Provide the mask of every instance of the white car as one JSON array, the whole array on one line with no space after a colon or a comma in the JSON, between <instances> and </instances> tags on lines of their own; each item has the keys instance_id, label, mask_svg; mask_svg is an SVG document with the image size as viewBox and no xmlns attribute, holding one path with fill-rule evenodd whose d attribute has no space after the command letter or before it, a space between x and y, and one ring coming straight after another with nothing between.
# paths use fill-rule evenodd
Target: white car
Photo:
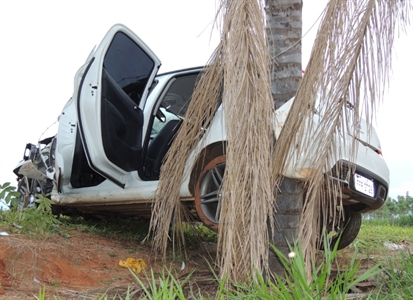
<instances>
[{"instance_id":1,"label":"white car","mask_svg":"<svg viewBox=\"0 0 413 300\"><path fill-rule=\"evenodd\" d=\"M22 193L21 206L31 205L36 193L51 194L50 198L55 204L55 210L65 213L72 211L79 213L103 214L112 212L150 217L153 196L157 188L162 161L184 118L197 78L202 71L201 67L176 71L157 75L161 63L154 53L131 30L118 23L110 29L98 47L94 50L75 76L75 88L72 98L68 101L59 117L59 128L56 136L42 142L46 147L28 146L24 159L15 170L20 180L19 189ZM187 164L190 169L180 191L182 202L192 208L193 213L206 225L216 229L218 224L219 191L225 168L225 148L226 134L222 126L224 116L220 106L212 122L205 132L199 146L191 155ZM360 227L360 213L378 209L385 203L389 184L389 171L381 155L379 140L374 131L369 135L363 134L360 138L355 174L350 174L346 166L333 176L343 183L344 203L356 227ZM292 99L278 110L279 122L289 109ZM289 177L301 177L292 168ZM346 155L336 160L345 162L349 160ZM23 167L31 164L31 168Z\"/></svg>"}]
</instances>

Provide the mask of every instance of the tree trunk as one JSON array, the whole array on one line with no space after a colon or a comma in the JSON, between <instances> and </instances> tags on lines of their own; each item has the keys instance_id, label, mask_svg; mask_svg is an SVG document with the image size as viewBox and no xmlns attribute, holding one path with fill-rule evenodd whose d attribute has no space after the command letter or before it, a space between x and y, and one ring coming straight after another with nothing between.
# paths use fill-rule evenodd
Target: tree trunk
<instances>
[{"instance_id":1,"label":"tree trunk","mask_svg":"<svg viewBox=\"0 0 413 300\"><path fill-rule=\"evenodd\" d=\"M271 83L272 95L276 108L280 107L295 95L302 77L301 49L302 25L302 6L303 4L301 0L266 0L266 16L267 32L272 60ZM303 188L302 184L294 179L289 178L285 178L279 188L276 202L277 206L275 217L275 231L272 237L272 244L286 255L290 252L288 245L292 245L297 240L301 214L303 209ZM279 260L271 250L270 252L269 263L271 271L279 275L283 275L284 269Z\"/></svg>"},{"instance_id":2,"label":"tree trunk","mask_svg":"<svg viewBox=\"0 0 413 300\"><path fill-rule=\"evenodd\" d=\"M302 77L301 48L302 26L302 6L303 4L301 0L266 0L266 15L267 33L269 42L270 52L273 59L272 70L272 94L276 108L281 106L295 95Z\"/></svg>"}]
</instances>

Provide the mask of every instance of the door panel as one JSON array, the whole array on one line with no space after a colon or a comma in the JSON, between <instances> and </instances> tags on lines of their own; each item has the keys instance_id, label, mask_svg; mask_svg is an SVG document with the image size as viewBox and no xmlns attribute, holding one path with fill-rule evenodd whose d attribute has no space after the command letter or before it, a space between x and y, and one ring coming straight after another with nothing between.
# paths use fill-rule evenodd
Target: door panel
<instances>
[{"instance_id":1,"label":"door panel","mask_svg":"<svg viewBox=\"0 0 413 300\"><path fill-rule=\"evenodd\" d=\"M82 77L77 100L77 105L80 133L82 141L90 167L103 176L123 187L126 181L127 174L138 169L141 163L143 114L142 109L144 107L149 88L152 83L160 64L159 60L151 50L131 31L123 25L115 25L109 31L97 49L87 69Z\"/></svg>"},{"instance_id":2,"label":"door panel","mask_svg":"<svg viewBox=\"0 0 413 300\"><path fill-rule=\"evenodd\" d=\"M126 171L130 171L137 170L139 166L139 162L141 151L143 116L143 112L117 84L105 69L103 69L102 80L102 105L101 109L102 135L103 148L108 159L117 166Z\"/></svg>"}]
</instances>

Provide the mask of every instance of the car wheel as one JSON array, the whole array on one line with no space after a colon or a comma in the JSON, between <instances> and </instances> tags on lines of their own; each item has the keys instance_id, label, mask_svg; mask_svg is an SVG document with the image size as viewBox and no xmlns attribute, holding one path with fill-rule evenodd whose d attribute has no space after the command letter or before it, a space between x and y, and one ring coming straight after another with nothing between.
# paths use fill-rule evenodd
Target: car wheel
<instances>
[{"instance_id":1,"label":"car wheel","mask_svg":"<svg viewBox=\"0 0 413 300\"><path fill-rule=\"evenodd\" d=\"M37 181L35 180L29 179L25 176L20 179L18 183L17 190L20 194L18 198L17 209L21 210L27 207L32 206L35 204L35 196L31 191L32 189L36 189L36 186L30 186L33 185L37 185Z\"/></svg>"},{"instance_id":2,"label":"car wheel","mask_svg":"<svg viewBox=\"0 0 413 300\"><path fill-rule=\"evenodd\" d=\"M221 207L221 190L226 164L226 155L220 155L209 162L201 171L195 188L195 205L198 216L205 225L211 229L217 231L218 229Z\"/></svg>"},{"instance_id":3,"label":"car wheel","mask_svg":"<svg viewBox=\"0 0 413 300\"><path fill-rule=\"evenodd\" d=\"M345 207L344 212L344 219L340 220L339 224L335 226L329 226L331 231L333 235L330 240L330 249L333 249L336 245L338 243L337 249L340 250L345 248L353 242L357 236L360 230L362 221L362 217L361 213L352 212L349 207ZM323 249L323 246L321 242L320 248Z\"/></svg>"}]
</instances>

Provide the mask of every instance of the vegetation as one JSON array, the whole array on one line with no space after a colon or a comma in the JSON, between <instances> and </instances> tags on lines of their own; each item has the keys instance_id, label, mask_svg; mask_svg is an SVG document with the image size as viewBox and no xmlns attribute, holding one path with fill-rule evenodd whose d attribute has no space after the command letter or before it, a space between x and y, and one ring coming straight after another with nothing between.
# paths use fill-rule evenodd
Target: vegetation
<instances>
[{"instance_id":1,"label":"vegetation","mask_svg":"<svg viewBox=\"0 0 413 300\"><path fill-rule=\"evenodd\" d=\"M16 192L16 188L13 186L8 182L7 182L0 186L0 201L2 200L7 204L10 206L17 207L17 203L19 194L20 193Z\"/></svg>"},{"instance_id":2,"label":"vegetation","mask_svg":"<svg viewBox=\"0 0 413 300\"><path fill-rule=\"evenodd\" d=\"M257 284L252 280L252 286L242 286L236 285L237 289L241 287L241 296L248 296L253 298L276 299L332 299L343 298L345 294L349 293L356 284L373 276L379 273L379 263L373 267L360 274L359 273L360 262L356 261L357 251L354 252L353 256L348 265L344 266L337 264L338 251L337 244L335 249L325 249L322 259L312 264L312 273L311 278L307 277L305 264L302 251L300 247L295 247L288 257L276 248L274 250L281 260L286 270L286 277L275 276L275 281L271 280L263 280L260 276ZM325 240L325 245L328 245L327 240ZM238 292L234 293L239 297Z\"/></svg>"},{"instance_id":3,"label":"vegetation","mask_svg":"<svg viewBox=\"0 0 413 300\"><path fill-rule=\"evenodd\" d=\"M365 222L369 224L380 225L410 226L413 226L413 198L408 193L404 196L398 196L397 199L388 198L386 203L381 209L371 213L365 216Z\"/></svg>"},{"instance_id":4,"label":"vegetation","mask_svg":"<svg viewBox=\"0 0 413 300\"><path fill-rule=\"evenodd\" d=\"M403 246L413 235L413 226L392 226L374 223L375 218L364 223L356 241L348 249L339 252L335 249L328 249L321 253L317 261L312 263L312 278L307 278L302 251L296 246L288 257L275 249L286 269L286 277L263 278L258 272L256 279L243 284L222 280L216 275L215 291L211 294L207 294L196 287L196 283L190 284L193 274L189 274L184 278L180 278L174 274L166 271L159 276L148 270L145 280L135 275L138 288L128 290L123 298L110 298L105 294L95 299L132 299L136 298L151 299L272 299L344 299L346 294L354 291L355 284L375 277L376 289L365 295L365 299L413 299L413 255L408 251L393 251L394 255L389 255L392 251L385 246L386 242ZM51 201L38 195L38 206L17 211L16 199L19 195L9 183L0 186L0 195L13 209L0 213L0 225L8 228L10 232L18 232L32 236L40 236L57 234L66 235L75 230L103 236L115 236L120 239L141 240L147 235L148 226L134 218L127 219L123 218L87 219L80 217L61 217L57 219L51 212ZM195 236L187 229L188 240L195 244L200 238L216 242L216 235L203 226L199 226L199 235ZM38 299L46 299L46 290L43 286L39 291ZM368 268L363 264L366 259L370 262ZM344 257L349 258L344 262L340 260Z\"/></svg>"},{"instance_id":5,"label":"vegetation","mask_svg":"<svg viewBox=\"0 0 413 300\"><path fill-rule=\"evenodd\" d=\"M22 232L29 234L41 234L49 232L53 232L59 222L57 218L52 213L52 202L47 198L37 194L37 205L23 209L18 209L18 197L21 193L16 192L16 188L10 185L10 183L4 183L0 188L0 199L4 199L5 203L10 206L10 210L4 211L0 216L0 224L4 223L6 225L12 225L12 230Z\"/></svg>"},{"instance_id":6,"label":"vegetation","mask_svg":"<svg viewBox=\"0 0 413 300\"><path fill-rule=\"evenodd\" d=\"M371 295L369 299L413 299L413 255L409 252L402 252L399 258L396 259L388 260L388 267L384 269L380 276L378 280L382 283L379 288L378 292Z\"/></svg>"},{"instance_id":7,"label":"vegetation","mask_svg":"<svg viewBox=\"0 0 413 300\"><path fill-rule=\"evenodd\" d=\"M407 241L412 241L413 231L413 227L406 227L383 225L367 224L363 224L360 232L355 242L354 243L361 249L363 253L369 254L370 253L375 255L380 252L383 253L385 247L384 243L394 243L399 245Z\"/></svg>"}]
</instances>

